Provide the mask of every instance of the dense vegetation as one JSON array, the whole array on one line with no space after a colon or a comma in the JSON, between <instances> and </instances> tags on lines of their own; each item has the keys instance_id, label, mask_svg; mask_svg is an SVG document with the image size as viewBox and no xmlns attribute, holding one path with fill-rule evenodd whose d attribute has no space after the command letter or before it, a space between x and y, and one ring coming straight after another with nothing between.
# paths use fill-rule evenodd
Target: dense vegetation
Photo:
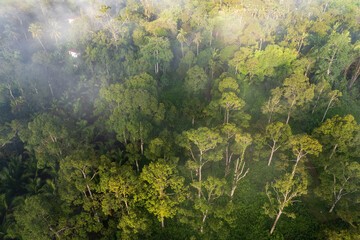
<instances>
[{"instance_id":1,"label":"dense vegetation","mask_svg":"<svg viewBox=\"0 0 360 240\"><path fill-rule=\"evenodd\" d=\"M0 239L32 240L57 239L282 239L359 239L360 231L360 119L360 1L354 0L76 0L2 0L0 9Z\"/></svg>"}]
</instances>

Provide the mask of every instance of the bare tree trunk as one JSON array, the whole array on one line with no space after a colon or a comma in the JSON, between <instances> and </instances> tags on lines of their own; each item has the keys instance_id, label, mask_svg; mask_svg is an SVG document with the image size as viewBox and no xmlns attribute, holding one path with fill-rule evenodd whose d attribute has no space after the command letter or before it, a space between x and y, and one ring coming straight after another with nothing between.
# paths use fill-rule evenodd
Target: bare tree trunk
<instances>
[{"instance_id":1,"label":"bare tree trunk","mask_svg":"<svg viewBox=\"0 0 360 240\"><path fill-rule=\"evenodd\" d=\"M200 232L203 233L203 228L207 215L208 210L206 210L204 214L203 212L202 226L201 224Z\"/></svg>"},{"instance_id":2,"label":"bare tree trunk","mask_svg":"<svg viewBox=\"0 0 360 240\"><path fill-rule=\"evenodd\" d=\"M319 101L321 95L324 89L324 86L320 91L314 106L312 111L312 115L314 113L315 109L316 108Z\"/></svg>"},{"instance_id":3,"label":"bare tree trunk","mask_svg":"<svg viewBox=\"0 0 360 240\"><path fill-rule=\"evenodd\" d=\"M17 103L16 99L13 94L11 88L9 84L8 83L7 87L9 91L9 93L15 103L16 106L17 104Z\"/></svg>"},{"instance_id":4,"label":"bare tree trunk","mask_svg":"<svg viewBox=\"0 0 360 240\"><path fill-rule=\"evenodd\" d=\"M161 216L161 225L163 229L164 227L164 218L165 217Z\"/></svg>"},{"instance_id":5,"label":"bare tree trunk","mask_svg":"<svg viewBox=\"0 0 360 240\"><path fill-rule=\"evenodd\" d=\"M323 122L330 107L332 102L334 99L335 95L333 95L330 100L327 106L326 110L324 114L321 122Z\"/></svg>"},{"instance_id":6,"label":"bare tree trunk","mask_svg":"<svg viewBox=\"0 0 360 240\"><path fill-rule=\"evenodd\" d=\"M297 157L296 162L293 168L292 175L293 177L295 175L296 169L299 162L301 158L301 150Z\"/></svg>"},{"instance_id":7,"label":"bare tree trunk","mask_svg":"<svg viewBox=\"0 0 360 240\"><path fill-rule=\"evenodd\" d=\"M270 233L271 235L274 231L276 226L279 219L282 214L282 210L280 210L277 216L271 229Z\"/></svg>"},{"instance_id":8,"label":"bare tree trunk","mask_svg":"<svg viewBox=\"0 0 360 240\"><path fill-rule=\"evenodd\" d=\"M329 211L329 213L332 213L337 203L340 199L342 197L338 198L337 198L333 204Z\"/></svg>"},{"instance_id":9,"label":"bare tree trunk","mask_svg":"<svg viewBox=\"0 0 360 240\"><path fill-rule=\"evenodd\" d=\"M287 121L286 119L286 124L288 124L290 117L292 108L295 103L295 99L293 99L292 103L288 112Z\"/></svg>"},{"instance_id":10,"label":"bare tree trunk","mask_svg":"<svg viewBox=\"0 0 360 240\"><path fill-rule=\"evenodd\" d=\"M54 95L52 87L50 82L48 79L48 83L52 97L54 97Z\"/></svg>"},{"instance_id":11,"label":"bare tree trunk","mask_svg":"<svg viewBox=\"0 0 360 240\"><path fill-rule=\"evenodd\" d=\"M229 123L229 109L226 109L226 123Z\"/></svg>"},{"instance_id":12,"label":"bare tree trunk","mask_svg":"<svg viewBox=\"0 0 360 240\"><path fill-rule=\"evenodd\" d=\"M269 115L268 123L270 124L271 122L273 111L271 111Z\"/></svg>"},{"instance_id":13,"label":"bare tree trunk","mask_svg":"<svg viewBox=\"0 0 360 240\"><path fill-rule=\"evenodd\" d=\"M142 128L142 124L140 120L140 130L139 128L140 132L140 144L141 152L142 156L144 153L143 144L145 143L143 143Z\"/></svg>"},{"instance_id":14,"label":"bare tree trunk","mask_svg":"<svg viewBox=\"0 0 360 240\"><path fill-rule=\"evenodd\" d=\"M271 152L268 163L268 166L270 166L273 156L273 155L275 151L276 142L275 140L272 149L271 147Z\"/></svg>"},{"instance_id":15,"label":"bare tree trunk","mask_svg":"<svg viewBox=\"0 0 360 240\"><path fill-rule=\"evenodd\" d=\"M300 53L303 43L304 37L302 37L300 43L299 42L298 55Z\"/></svg>"},{"instance_id":16,"label":"bare tree trunk","mask_svg":"<svg viewBox=\"0 0 360 240\"><path fill-rule=\"evenodd\" d=\"M201 186L202 182L201 184L202 178L202 166L200 166L198 170L199 178L198 176L199 182L198 196L200 199L201 195Z\"/></svg>"},{"instance_id":17,"label":"bare tree trunk","mask_svg":"<svg viewBox=\"0 0 360 240\"><path fill-rule=\"evenodd\" d=\"M139 166L137 158L135 161L137 169L137 172L139 172Z\"/></svg>"},{"instance_id":18,"label":"bare tree trunk","mask_svg":"<svg viewBox=\"0 0 360 240\"><path fill-rule=\"evenodd\" d=\"M338 49L335 49L335 50L332 56L328 65L327 74L328 76L331 72L330 69L336 54Z\"/></svg>"},{"instance_id":19,"label":"bare tree trunk","mask_svg":"<svg viewBox=\"0 0 360 240\"><path fill-rule=\"evenodd\" d=\"M228 169L229 161L228 163L229 157L229 144L226 145L225 154L225 164L226 162L225 169L225 177L226 177L228 173Z\"/></svg>"},{"instance_id":20,"label":"bare tree trunk","mask_svg":"<svg viewBox=\"0 0 360 240\"><path fill-rule=\"evenodd\" d=\"M43 44L40 38L37 38L43 49L46 51L46 49Z\"/></svg>"}]
</instances>

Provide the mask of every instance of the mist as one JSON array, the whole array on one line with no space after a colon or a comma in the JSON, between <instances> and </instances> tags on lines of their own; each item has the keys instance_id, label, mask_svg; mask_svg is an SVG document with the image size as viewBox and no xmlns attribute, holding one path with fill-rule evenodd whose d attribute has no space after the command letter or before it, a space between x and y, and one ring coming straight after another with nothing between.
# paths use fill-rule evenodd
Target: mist
<instances>
[{"instance_id":1,"label":"mist","mask_svg":"<svg viewBox=\"0 0 360 240\"><path fill-rule=\"evenodd\" d=\"M360 131L360 1L354 0L0 0L0 239L21 240L46 239L242 239L246 240L289 239L321 240L326 239L359 239Z\"/></svg>"}]
</instances>

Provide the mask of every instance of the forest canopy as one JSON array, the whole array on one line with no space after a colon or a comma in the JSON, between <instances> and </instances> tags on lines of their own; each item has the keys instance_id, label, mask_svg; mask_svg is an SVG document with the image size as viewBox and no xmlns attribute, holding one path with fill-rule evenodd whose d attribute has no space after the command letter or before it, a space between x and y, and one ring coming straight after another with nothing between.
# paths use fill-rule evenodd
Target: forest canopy
<instances>
[{"instance_id":1,"label":"forest canopy","mask_svg":"<svg viewBox=\"0 0 360 240\"><path fill-rule=\"evenodd\" d=\"M292 240L360 239L360 1L356 0L2 0L0 4L0 239L16 240L79 239L235 239L251 240L282 239Z\"/></svg>"}]
</instances>

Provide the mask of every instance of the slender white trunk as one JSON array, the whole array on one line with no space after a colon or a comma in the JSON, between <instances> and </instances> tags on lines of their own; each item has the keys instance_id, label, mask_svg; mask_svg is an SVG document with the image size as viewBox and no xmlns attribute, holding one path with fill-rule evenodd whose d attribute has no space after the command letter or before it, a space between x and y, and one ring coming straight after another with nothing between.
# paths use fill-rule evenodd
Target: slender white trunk
<instances>
[{"instance_id":1,"label":"slender white trunk","mask_svg":"<svg viewBox=\"0 0 360 240\"><path fill-rule=\"evenodd\" d=\"M335 98L335 93L331 98L327 106L326 110L324 114L321 122L323 122L324 121L328 111L330 107L332 102Z\"/></svg>"},{"instance_id":2,"label":"slender white trunk","mask_svg":"<svg viewBox=\"0 0 360 240\"><path fill-rule=\"evenodd\" d=\"M274 231L276 226L279 219L282 214L282 210L280 210L279 213L278 213L273 225L271 229L270 233L271 235Z\"/></svg>"}]
</instances>

